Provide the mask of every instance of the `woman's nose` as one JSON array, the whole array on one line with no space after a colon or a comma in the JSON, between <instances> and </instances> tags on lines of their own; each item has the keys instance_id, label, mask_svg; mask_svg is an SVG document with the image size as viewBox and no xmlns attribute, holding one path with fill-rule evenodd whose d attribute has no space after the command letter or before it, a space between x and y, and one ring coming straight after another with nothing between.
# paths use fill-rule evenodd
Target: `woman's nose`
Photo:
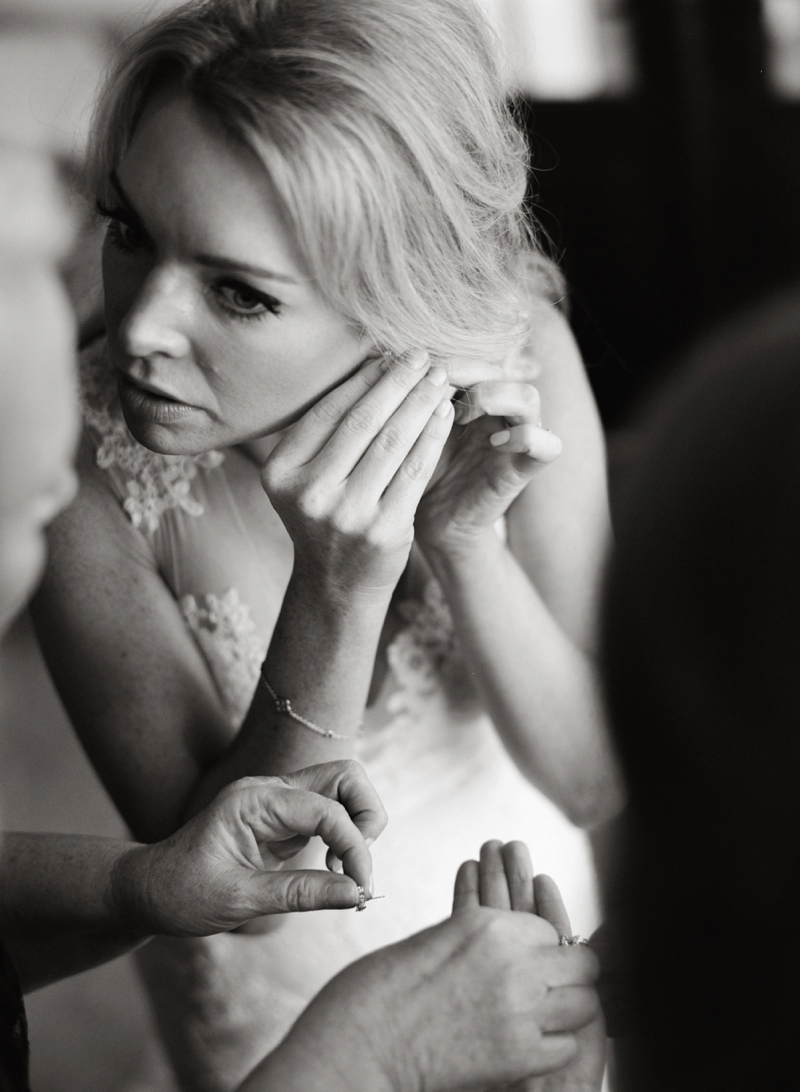
<instances>
[{"instance_id":1,"label":"woman's nose","mask_svg":"<svg viewBox=\"0 0 800 1092\"><path fill-rule=\"evenodd\" d=\"M189 353L190 341L187 332L191 316L191 301L188 287L183 282L177 271L157 267L152 270L144 281L119 327L121 344L127 355L134 358L145 358L155 355L183 358Z\"/></svg>"}]
</instances>

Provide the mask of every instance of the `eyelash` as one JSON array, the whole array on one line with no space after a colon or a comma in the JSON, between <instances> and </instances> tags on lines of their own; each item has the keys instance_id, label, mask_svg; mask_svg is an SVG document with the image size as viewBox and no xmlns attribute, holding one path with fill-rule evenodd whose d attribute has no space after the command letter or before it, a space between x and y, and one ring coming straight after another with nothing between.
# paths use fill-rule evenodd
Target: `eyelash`
<instances>
[{"instance_id":1,"label":"eyelash","mask_svg":"<svg viewBox=\"0 0 800 1092\"><path fill-rule=\"evenodd\" d=\"M121 208L113 209L107 209L99 199L96 203L96 210L100 216L109 221L108 232L108 237L113 245L122 252L126 254L132 254L145 247L144 241L139 246L126 240L124 233L124 228L142 233L143 241L147 238L142 228L128 222L128 215Z\"/></svg>"},{"instance_id":2,"label":"eyelash","mask_svg":"<svg viewBox=\"0 0 800 1092\"><path fill-rule=\"evenodd\" d=\"M234 278L225 277L208 286L217 306L233 319L251 321L264 318L269 314L277 316L281 313L281 305L279 301ZM146 248L147 243L133 244L126 240L123 228L141 232L145 241L147 237L142 228L128 222L124 209L107 209L98 199L96 209L100 216L109 221L108 236L112 244L123 253L130 255L141 249ZM264 307L264 311L249 312L238 310L225 302L224 292L226 289L246 294Z\"/></svg>"},{"instance_id":3,"label":"eyelash","mask_svg":"<svg viewBox=\"0 0 800 1092\"><path fill-rule=\"evenodd\" d=\"M225 278L219 280L209 287L216 300L218 306L233 318L248 321L252 321L265 318L269 314L277 316L281 313L281 303L272 297L260 292L248 285L233 278ZM224 302L223 293L225 289L241 292L251 297L265 308L265 311L252 312L240 311Z\"/></svg>"}]
</instances>

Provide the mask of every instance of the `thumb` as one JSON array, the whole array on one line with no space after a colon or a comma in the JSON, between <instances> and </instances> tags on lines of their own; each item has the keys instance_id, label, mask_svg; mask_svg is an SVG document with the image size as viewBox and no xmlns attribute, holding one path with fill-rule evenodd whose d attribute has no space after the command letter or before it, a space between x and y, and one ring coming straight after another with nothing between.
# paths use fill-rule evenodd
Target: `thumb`
<instances>
[{"instance_id":1,"label":"thumb","mask_svg":"<svg viewBox=\"0 0 800 1092\"><path fill-rule=\"evenodd\" d=\"M290 913L329 909L342 909L355 908L359 900L358 886L351 877L320 870L298 870L254 873L250 876L251 898L258 914Z\"/></svg>"}]
</instances>

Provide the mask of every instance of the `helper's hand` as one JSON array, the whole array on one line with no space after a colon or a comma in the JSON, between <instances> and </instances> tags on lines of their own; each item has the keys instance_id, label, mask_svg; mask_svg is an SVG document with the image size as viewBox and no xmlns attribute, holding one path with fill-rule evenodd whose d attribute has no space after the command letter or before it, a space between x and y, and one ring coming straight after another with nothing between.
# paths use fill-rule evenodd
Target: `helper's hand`
<instances>
[{"instance_id":1,"label":"helper's hand","mask_svg":"<svg viewBox=\"0 0 800 1092\"><path fill-rule=\"evenodd\" d=\"M281 438L261 472L264 487L292 537L295 550L295 571L317 588L327 601L350 600L355 593L386 602L405 566L413 539L416 507L438 462L454 418L445 370L430 367L426 353L413 353L400 362L371 361L348 380L322 398Z\"/></svg>"},{"instance_id":2,"label":"helper's hand","mask_svg":"<svg viewBox=\"0 0 800 1092\"><path fill-rule=\"evenodd\" d=\"M393 946L376 951L346 968L317 995L277 1050L243 1085L241 1092L260 1092L267 1089L340 1092L444 1092L483 1087L561 1068L576 1054L575 1031L595 1017L597 1004L592 984L598 966L588 948L559 948L553 926L531 914L515 914L472 906L458 910L449 920Z\"/></svg>"},{"instance_id":3,"label":"helper's hand","mask_svg":"<svg viewBox=\"0 0 800 1092\"><path fill-rule=\"evenodd\" d=\"M386 814L362 767L354 761L337 761L314 766L280 777L248 777L235 782L223 789L211 804L165 841L132 849L117 862L112 889L123 920L130 920L133 931L191 936L230 930L259 915L357 906L359 886L370 891L372 868L368 845L385 829ZM282 864L301 850L313 836L319 836L343 864L344 875L318 870L284 870Z\"/></svg>"},{"instance_id":4,"label":"helper's hand","mask_svg":"<svg viewBox=\"0 0 800 1092\"><path fill-rule=\"evenodd\" d=\"M538 469L557 458L561 450L561 440L541 426L539 394L529 382L505 379L483 381L463 392L456 404L454 427L435 478L419 506L417 521L417 540L427 553L447 555L473 549L489 534L494 534L493 525L504 514Z\"/></svg>"},{"instance_id":5,"label":"helper's hand","mask_svg":"<svg viewBox=\"0 0 800 1092\"><path fill-rule=\"evenodd\" d=\"M550 923L559 936L572 936L570 922L558 886L546 875L535 876L527 847L521 842L502 843L494 840L481 846L480 861L467 861L460 867L456 880L453 913L470 909L477 905L490 906L536 915ZM601 1088L605 1064L606 1034L602 1011L596 1000L593 1017L575 1032L577 1052L564 1066L552 1072L505 1086L489 1086L504 1092L597 1092ZM565 953L585 951L584 946L567 946L557 949Z\"/></svg>"}]
</instances>

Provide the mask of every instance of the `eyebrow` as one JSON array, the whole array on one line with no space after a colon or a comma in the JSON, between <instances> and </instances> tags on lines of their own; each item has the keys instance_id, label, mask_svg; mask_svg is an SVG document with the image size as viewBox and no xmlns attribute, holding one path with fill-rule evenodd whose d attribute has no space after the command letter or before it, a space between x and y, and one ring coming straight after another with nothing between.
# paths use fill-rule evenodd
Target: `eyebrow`
<instances>
[{"instance_id":1,"label":"eyebrow","mask_svg":"<svg viewBox=\"0 0 800 1092\"><path fill-rule=\"evenodd\" d=\"M298 280L288 275L242 261L221 256L204 254L198 254L193 259L200 265L224 270L245 272L262 279L267 279L291 285L299 285ZM120 181L116 169L112 169L109 175L109 179L121 201L123 208L136 222L136 226L142 226L142 221Z\"/></svg>"},{"instance_id":2,"label":"eyebrow","mask_svg":"<svg viewBox=\"0 0 800 1092\"><path fill-rule=\"evenodd\" d=\"M287 284L298 285L298 281L291 276L257 266L238 260L213 255L199 254L193 259L200 265L226 270L247 272L259 278L268 279Z\"/></svg>"}]
</instances>

